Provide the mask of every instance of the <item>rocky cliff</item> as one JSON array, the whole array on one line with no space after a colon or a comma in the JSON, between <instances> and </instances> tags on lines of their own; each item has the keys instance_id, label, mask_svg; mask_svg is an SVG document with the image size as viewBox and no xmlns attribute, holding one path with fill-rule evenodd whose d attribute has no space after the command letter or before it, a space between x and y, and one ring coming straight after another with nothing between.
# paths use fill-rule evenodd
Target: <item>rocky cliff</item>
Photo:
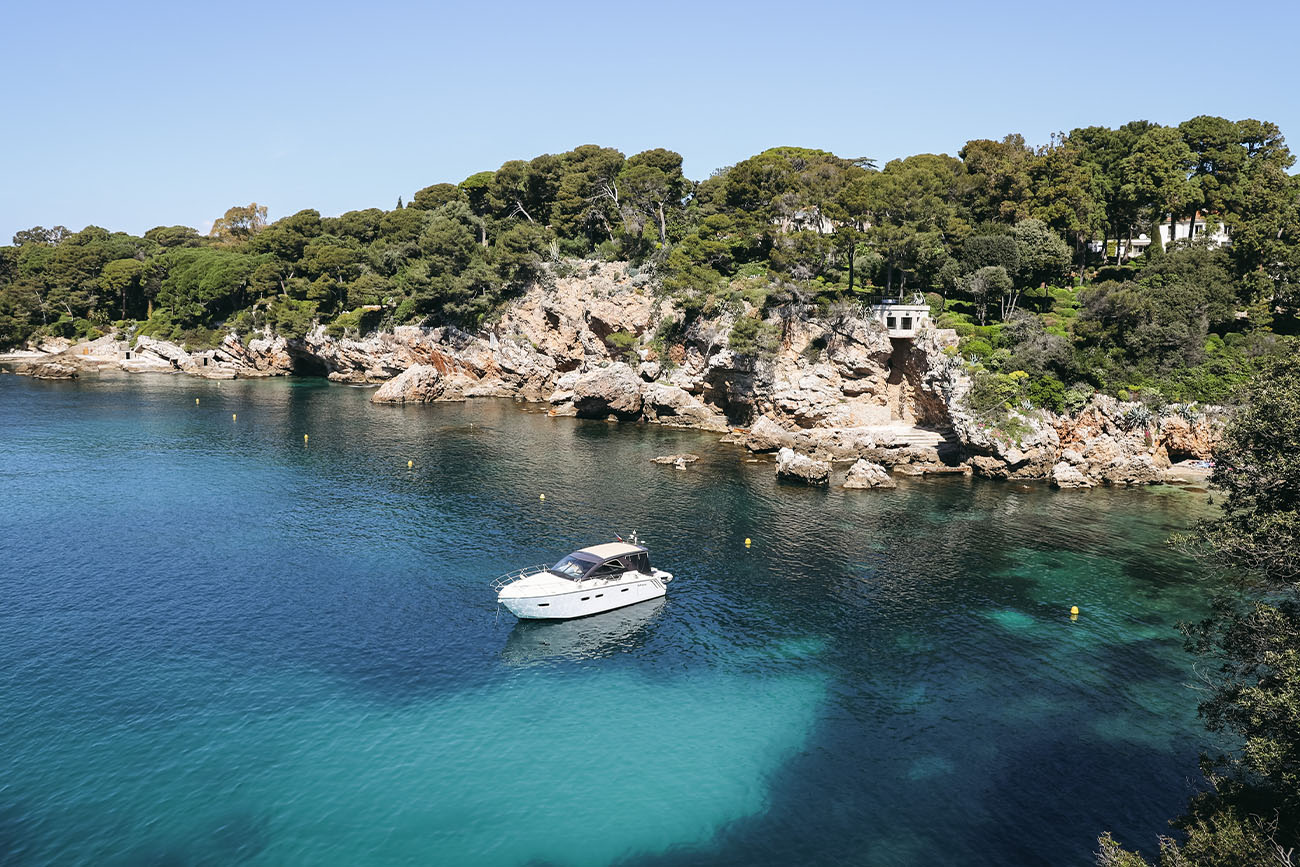
<instances>
[{"instance_id":1,"label":"rocky cliff","mask_svg":"<svg viewBox=\"0 0 1300 867\"><path fill-rule=\"evenodd\" d=\"M173 344L140 336L132 346L109 338L19 358L19 371L35 375L91 369L174 370L215 378L309 374L349 383L383 383L372 398L377 403L451 401L479 397L511 397L550 403L551 414L650 422L717 432L755 452L784 450L820 462L864 462L905 474L971 472L996 478L1050 479L1061 488L1160 481L1173 460L1209 457L1216 426L1205 416L1144 417L1132 407L1099 396L1078 416L1064 417L1041 411L1013 411L1015 425L990 426L965 411L970 379L955 352L956 333L929 328L913 340L891 340L882 325L848 305L827 315L769 321L781 338L775 352L741 355L730 351L728 337L737 317L758 315L747 303L712 318L699 319L670 341L652 339L662 324L681 321L681 312L645 278L616 263L584 262L576 274L533 287L480 332L402 326L363 338L332 338L321 328L301 339L227 336L218 348L193 353Z\"/></svg>"}]
</instances>

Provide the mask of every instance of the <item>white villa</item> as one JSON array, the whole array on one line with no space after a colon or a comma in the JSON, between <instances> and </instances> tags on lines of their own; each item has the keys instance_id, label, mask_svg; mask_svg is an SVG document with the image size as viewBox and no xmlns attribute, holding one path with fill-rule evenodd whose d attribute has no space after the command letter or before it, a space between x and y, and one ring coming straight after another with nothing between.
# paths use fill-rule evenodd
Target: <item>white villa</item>
<instances>
[{"instance_id":1,"label":"white villa","mask_svg":"<svg viewBox=\"0 0 1300 867\"><path fill-rule=\"evenodd\" d=\"M1193 240L1206 237L1208 231L1210 242L1217 247L1225 247L1231 245L1231 240L1222 221L1209 222L1209 217L1198 211L1193 218L1180 220L1172 224L1167 219L1156 227L1161 249L1165 249L1171 242ZM1119 243L1125 247L1125 258L1133 258L1141 255L1153 241L1149 236L1143 233L1129 240L1123 238ZM1094 253L1103 253L1101 241L1089 242L1089 249Z\"/></svg>"},{"instance_id":2,"label":"white villa","mask_svg":"<svg viewBox=\"0 0 1300 867\"><path fill-rule=\"evenodd\" d=\"M1205 215L1197 212L1193 219L1182 220L1172 225L1167 221L1160 224L1157 229L1163 247L1174 241L1189 240L1205 237L1208 229L1210 231L1209 239L1215 246L1222 247L1230 245L1231 240L1222 222L1216 220L1211 231Z\"/></svg>"},{"instance_id":3,"label":"white villa","mask_svg":"<svg viewBox=\"0 0 1300 867\"><path fill-rule=\"evenodd\" d=\"M930 307L920 295L914 297L910 303L892 299L885 299L879 303L869 305L867 309L870 316L885 326L890 338L914 338L924 326L930 322Z\"/></svg>"}]
</instances>

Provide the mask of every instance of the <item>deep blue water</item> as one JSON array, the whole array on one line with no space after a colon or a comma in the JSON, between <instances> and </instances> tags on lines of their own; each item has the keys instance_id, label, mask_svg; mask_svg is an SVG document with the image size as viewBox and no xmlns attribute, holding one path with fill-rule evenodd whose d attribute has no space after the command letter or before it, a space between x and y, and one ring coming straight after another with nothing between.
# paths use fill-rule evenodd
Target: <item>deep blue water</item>
<instances>
[{"instance_id":1,"label":"deep blue water","mask_svg":"<svg viewBox=\"0 0 1300 867\"><path fill-rule=\"evenodd\" d=\"M403 408L370 406L369 391L309 381L211 382L179 377L107 377L60 384L0 375L0 862L7 864L459 864L490 865L1089 864L1100 831L1148 850L1190 794L1204 737L1176 622L1203 614L1209 581L1162 543L1205 511L1204 496L1170 489L1069 492L956 478L903 480L896 492L804 489L775 483L770 464L691 432L553 418L508 400ZM518 623L495 607L489 578L635 528L676 579L666 600L570 623ZM668 451L697 451L703 459L684 472L647 460Z\"/></svg>"}]
</instances>

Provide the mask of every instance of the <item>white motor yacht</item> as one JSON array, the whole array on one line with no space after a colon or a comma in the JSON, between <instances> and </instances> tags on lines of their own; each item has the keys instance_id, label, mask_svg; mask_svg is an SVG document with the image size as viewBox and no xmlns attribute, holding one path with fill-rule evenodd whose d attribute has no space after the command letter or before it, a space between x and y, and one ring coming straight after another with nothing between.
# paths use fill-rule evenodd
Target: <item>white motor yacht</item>
<instances>
[{"instance_id":1,"label":"white motor yacht","mask_svg":"<svg viewBox=\"0 0 1300 867\"><path fill-rule=\"evenodd\" d=\"M648 552L633 536L631 541L600 544L575 551L554 564L534 566L504 575L492 582L500 603L520 619L568 619L595 614L663 596L673 575L651 566Z\"/></svg>"}]
</instances>

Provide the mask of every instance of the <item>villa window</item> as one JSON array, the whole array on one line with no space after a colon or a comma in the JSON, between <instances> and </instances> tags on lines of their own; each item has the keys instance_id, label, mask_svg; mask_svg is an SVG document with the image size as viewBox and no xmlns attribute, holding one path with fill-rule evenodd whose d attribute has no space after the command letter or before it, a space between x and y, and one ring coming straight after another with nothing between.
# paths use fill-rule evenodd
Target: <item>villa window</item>
<instances>
[{"instance_id":1,"label":"villa window","mask_svg":"<svg viewBox=\"0 0 1300 867\"><path fill-rule=\"evenodd\" d=\"M897 328L897 318L893 316L888 317L886 322L887 328L892 329Z\"/></svg>"},{"instance_id":2,"label":"villa window","mask_svg":"<svg viewBox=\"0 0 1300 867\"><path fill-rule=\"evenodd\" d=\"M912 323L912 317L903 317L902 323L902 330L911 330L913 326Z\"/></svg>"}]
</instances>

